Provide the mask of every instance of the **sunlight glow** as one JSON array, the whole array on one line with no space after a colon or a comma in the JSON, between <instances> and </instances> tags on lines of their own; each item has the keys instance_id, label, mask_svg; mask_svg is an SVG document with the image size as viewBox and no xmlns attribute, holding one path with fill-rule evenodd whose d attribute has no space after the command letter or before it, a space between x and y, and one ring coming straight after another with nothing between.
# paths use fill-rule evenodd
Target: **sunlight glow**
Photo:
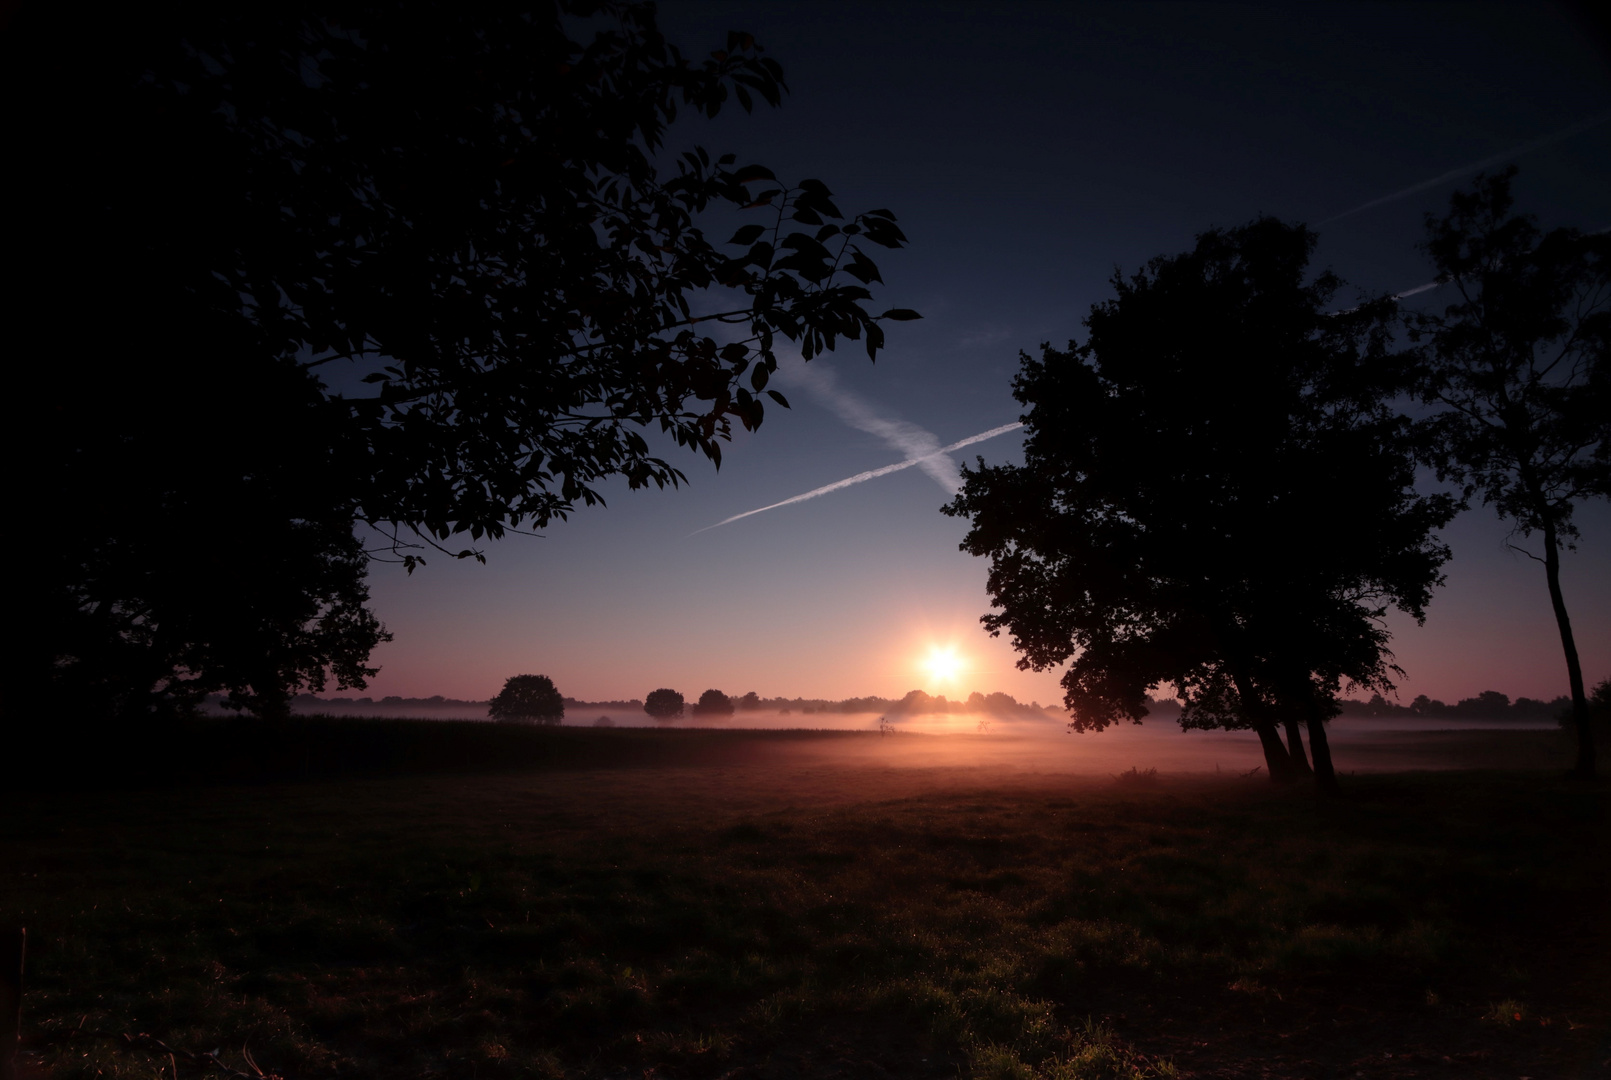
<instances>
[{"instance_id":1,"label":"sunlight glow","mask_svg":"<svg viewBox=\"0 0 1611 1080\"><path fill-rule=\"evenodd\" d=\"M952 648L941 648L937 647L932 649L923 664L926 671L938 682L954 682L965 666L963 661Z\"/></svg>"}]
</instances>

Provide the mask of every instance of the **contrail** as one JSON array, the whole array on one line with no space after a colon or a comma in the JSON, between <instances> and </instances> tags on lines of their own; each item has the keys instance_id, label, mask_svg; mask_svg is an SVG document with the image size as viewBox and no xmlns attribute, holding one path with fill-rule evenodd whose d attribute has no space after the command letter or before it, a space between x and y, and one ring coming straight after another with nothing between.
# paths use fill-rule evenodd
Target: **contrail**
<instances>
[{"instance_id":1,"label":"contrail","mask_svg":"<svg viewBox=\"0 0 1611 1080\"><path fill-rule=\"evenodd\" d=\"M1611 121L1611 111L1547 135L1504 152L1457 168L1399 191L1383 196L1317 222L1316 226L1322 226L1387 203L1399 200L1459 178L1473 172L1506 162L1511 159L1573 136Z\"/></svg>"},{"instance_id":2,"label":"contrail","mask_svg":"<svg viewBox=\"0 0 1611 1080\"><path fill-rule=\"evenodd\" d=\"M1013 422L989 430L936 449L924 457L912 458L893 464L863 472L773 504L732 516L711 526L695 531L691 536L773 509L812 499L895 472L922 465L926 462L972 444L981 442L1022 427L1021 422Z\"/></svg>"},{"instance_id":3,"label":"contrail","mask_svg":"<svg viewBox=\"0 0 1611 1080\"><path fill-rule=\"evenodd\" d=\"M879 416L869 404L853 394L840 388L834 372L819 361L814 365L784 368L779 375L785 383L804 387L849 426L878 437L916 463L950 495L957 494L961 484L958 466L940 451L938 437L917 425L901 420L894 420Z\"/></svg>"},{"instance_id":4,"label":"contrail","mask_svg":"<svg viewBox=\"0 0 1611 1080\"><path fill-rule=\"evenodd\" d=\"M1444 283L1433 281L1392 294L1390 299L1400 300L1438 288ZM1611 226L1585 235L1591 236L1600 235L1611 231ZM1357 308L1344 309L1350 311L1357 310Z\"/></svg>"}]
</instances>

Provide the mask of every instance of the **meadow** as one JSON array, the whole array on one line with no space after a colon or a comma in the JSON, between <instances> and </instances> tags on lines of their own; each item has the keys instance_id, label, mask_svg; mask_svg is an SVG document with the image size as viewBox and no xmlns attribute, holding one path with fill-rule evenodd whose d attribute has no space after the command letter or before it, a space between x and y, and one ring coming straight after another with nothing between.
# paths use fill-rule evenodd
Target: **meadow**
<instances>
[{"instance_id":1,"label":"meadow","mask_svg":"<svg viewBox=\"0 0 1611 1080\"><path fill-rule=\"evenodd\" d=\"M41 763L42 782L0 796L0 919L30 928L23 1038L29 1072L62 1078L220 1075L219 1066L292 1078L349 1076L794 1078L811 1077L1570 1077L1611 1075L1611 865L1604 789L1560 779L1554 732L1423 733L1376 754L1360 741L1341 797L1329 800L1199 760L1198 772L1152 764L1134 743L1099 761L1054 741L990 735L611 730L311 724L282 756L193 741L190 756L152 758L122 783ZM388 764L361 774L377 739L395 748Z\"/></svg>"}]
</instances>

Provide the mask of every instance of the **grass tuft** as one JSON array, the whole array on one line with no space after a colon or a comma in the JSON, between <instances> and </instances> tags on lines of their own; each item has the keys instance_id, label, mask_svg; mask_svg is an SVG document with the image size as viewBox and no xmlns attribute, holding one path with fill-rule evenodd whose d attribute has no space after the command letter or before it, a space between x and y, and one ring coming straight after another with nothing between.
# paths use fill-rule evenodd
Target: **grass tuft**
<instances>
[{"instance_id":1,"label":"grass tuft","mask_svg":"<svg viewBox=\"0 0 1611 1080\"><path fill-rule=\"evenodd\" d=\"M1144 771L1133 765L1129 770L1115 775L1114 780L1118 786L1126 788L1150 788L1158 786L1159 780L1156 768L1149 768Z\"/></svg>"}]
</instances>

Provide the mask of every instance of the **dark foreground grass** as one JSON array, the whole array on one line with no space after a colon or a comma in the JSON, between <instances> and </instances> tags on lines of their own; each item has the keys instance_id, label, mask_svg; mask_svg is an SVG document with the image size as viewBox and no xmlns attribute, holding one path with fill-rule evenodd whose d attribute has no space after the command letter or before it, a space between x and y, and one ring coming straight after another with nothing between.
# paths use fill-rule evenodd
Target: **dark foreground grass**
<instances>
[{"instance_id":1,"label":"dark foreground grass","mask_svg":"<svg viewBox=\"0 0 1611 1080\"><path fill-rule=\"evenodd\" d=\"M1604 792L1539 773L1456 773L1358 777L1332 802L1251 780L1158 776L1156 784L771 753L746 760L737 732L713 758L623 769L594 768L594 757L529 772L0 796L0 917L30 927L30 973L24 1020L29 1059L53 1077L199 1075L202 1069L81 1034L135 1032L287 1076L953 1077L1399 1076L1608 1076L1608 849ZM621 732L594 732L593 753L630 745Z\"/></svg>"}]
</instances>

